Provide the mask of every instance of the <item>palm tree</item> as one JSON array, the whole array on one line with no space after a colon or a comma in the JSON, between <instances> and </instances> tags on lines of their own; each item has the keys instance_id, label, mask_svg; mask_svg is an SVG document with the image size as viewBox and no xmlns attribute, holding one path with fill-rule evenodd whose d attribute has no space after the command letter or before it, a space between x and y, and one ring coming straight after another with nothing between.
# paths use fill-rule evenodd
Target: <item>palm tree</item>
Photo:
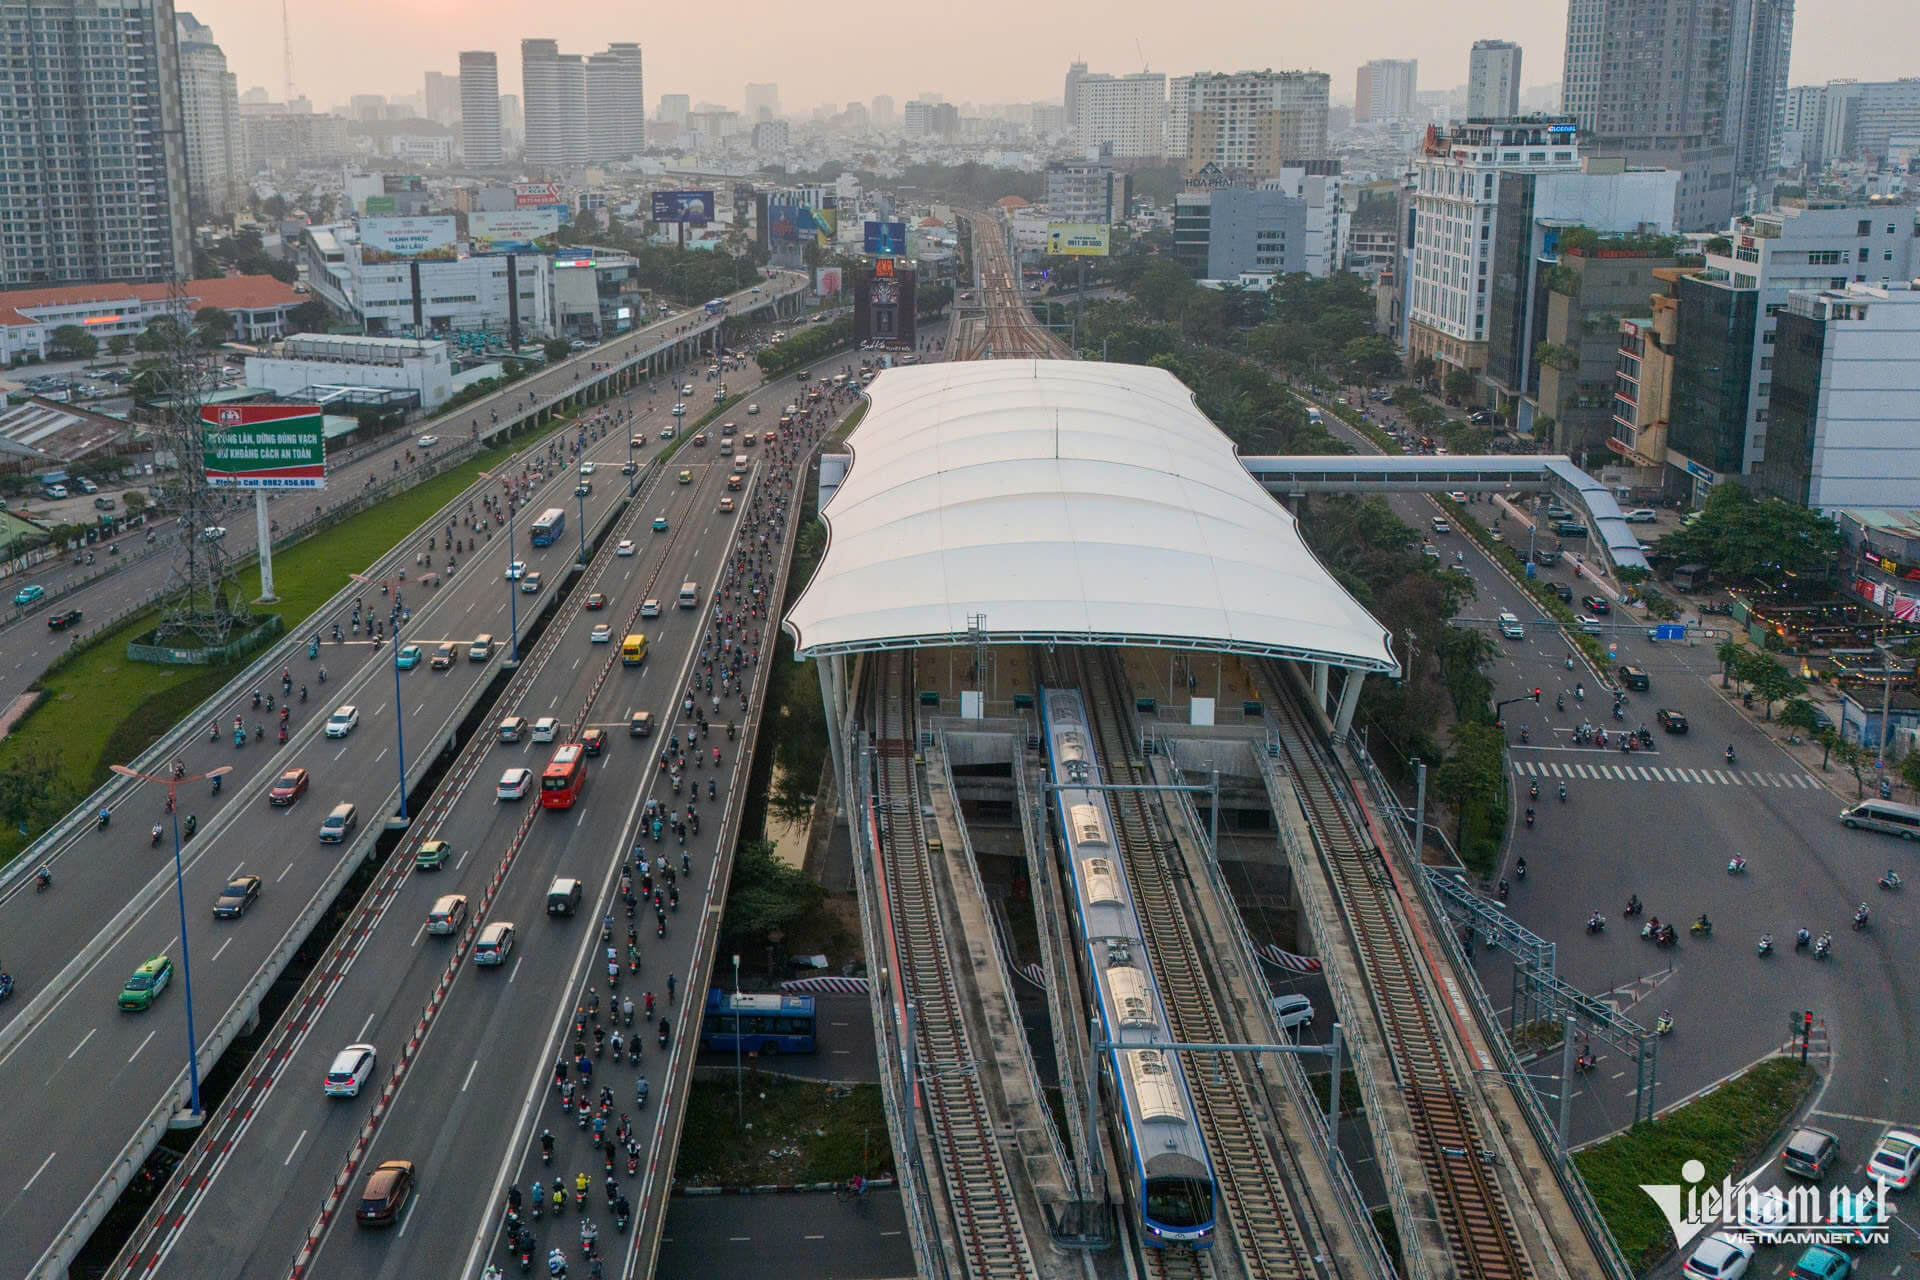
<instances>
[{"instance_id":1,"label":"palm tree","mask_svg":"<svg viewBox=\"0 0 1920 1280\"><path fill-rule=\"evenodd\" d=\"M1719 645L1716 650L1716 656L1723 666L1723 688L1730 682L1734 671L1744 652L1743 647L1734 639L1730 637Z\"/></svg>"}]
</instances>

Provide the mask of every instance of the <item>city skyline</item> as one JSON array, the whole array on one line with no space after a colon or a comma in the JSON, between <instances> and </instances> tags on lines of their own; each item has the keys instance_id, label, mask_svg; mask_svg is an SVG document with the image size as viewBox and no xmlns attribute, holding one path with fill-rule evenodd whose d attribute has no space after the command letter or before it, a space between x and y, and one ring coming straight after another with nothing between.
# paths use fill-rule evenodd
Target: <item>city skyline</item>
<instances>
[{"instance_id":1,"label":"city skyline","mask_svg":"<svg viewBox=\"0 0 1920 1280\"><path fill-rule=\"evenodd\" d=\"M1140 40L1149 69L1172 76L1198 71L1315 70L1331 74L1336 102L1350 99L1356 68L1376 58L1419 59L1421 89L1449 89L1467 84L1469 49L1476 38L1512 39L1526 50L1527 86L1557 82L1566 32L1566 8L1496 0L1465 16L1431 6L1385 4L1354 21L1290 21L1267 41L1246 38L1243 7L1203 0L1172 29L1156 33L1162 11L1141 9L1138 21L1104 22L1096 33L1061 18L1036 30L1031 9L1010 4L985 10L976 31L1029 31L1018 43L982 33L974 50L963 36L940 45L945 60L935 57L915 30L875 31L863 39L863 65L852 69L818 58L798 57L790 7L778 22L730 24L726 42L712 40L712 26L698 15L649 17L643 31L609 32L640 40L646 54L650 103L667 91L740 109L748 82L776 82L787 113L886 93L902 103L938 85L949 100L981 103L1058 101L1064 66L1077 58L1094 70L1118 75L1141 70ZM310 10L292 9L295 88L323 110L360 92L402 97L419 92L425 70L456 71L461 50L490 49L500 55L500 92L521 93L518 51L522 38L566 38L571 31L599 28L603 12L578 0L554 0L539 6L502 0L339 0L318 23ZM1856 31L1900 31L1907 7L1903 0L1833 0L1794 32L1791 83L1804 84L1843 78L1881 81L1920 74L1910 47L1895 39L1859 45ZM183 7L214 28L241 87L264 86L277 99L283 86L279 15L266 20L245 0L199 0Z\"/></svg>"}]
</instances>

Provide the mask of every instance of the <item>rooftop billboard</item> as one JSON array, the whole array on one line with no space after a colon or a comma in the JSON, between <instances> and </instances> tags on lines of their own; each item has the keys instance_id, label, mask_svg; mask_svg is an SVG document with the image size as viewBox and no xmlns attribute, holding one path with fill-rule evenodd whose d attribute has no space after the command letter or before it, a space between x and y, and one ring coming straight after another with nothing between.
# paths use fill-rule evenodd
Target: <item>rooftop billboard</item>
<instances>
[{"instance_id":1,"label":"rooftop billboard","mask_svg":"<svg viewBox=\"0 0 1920 1280\"><path fill-rule=\"evenodd\" d=\"M457 230L455 217L451 215L367 217L361 219L359 226L364 262L418 259L453 259L456 255Z\"/></svg>"}]
</instances>

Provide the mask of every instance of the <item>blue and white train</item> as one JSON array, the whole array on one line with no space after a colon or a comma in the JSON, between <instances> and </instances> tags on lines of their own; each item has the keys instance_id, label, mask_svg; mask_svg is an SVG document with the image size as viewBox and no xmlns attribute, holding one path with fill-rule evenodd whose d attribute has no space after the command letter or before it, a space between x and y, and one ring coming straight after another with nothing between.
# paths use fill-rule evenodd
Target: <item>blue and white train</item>
<instances>
[{"instance_id":1,"label":"blue and white train","mask_svg":"<svg viewBox=\"0 0 1920 1280\"><path fill-rule=\"evenodd\" d=\"M1042 709L1050 780L1062 789L1052 792L1068 851L1085 962L1094 980L1105 1041L1122 1044L1168 1043L1174 1040L1147 955L1143 931L1118 848L1106 793L1080 787L1100 784L1104 777L1094 753L1082 698L1076 690L1043 690ZM1175 1055L1158 1050L1118 1048L1107 1051L1104 1075L1123 1122L1131 1161L1129 1192L1143 1244L1210 1248L1214 1240L1215 1192L1213 1172L1182 1069Z\"/></svg>"}]
</instances>

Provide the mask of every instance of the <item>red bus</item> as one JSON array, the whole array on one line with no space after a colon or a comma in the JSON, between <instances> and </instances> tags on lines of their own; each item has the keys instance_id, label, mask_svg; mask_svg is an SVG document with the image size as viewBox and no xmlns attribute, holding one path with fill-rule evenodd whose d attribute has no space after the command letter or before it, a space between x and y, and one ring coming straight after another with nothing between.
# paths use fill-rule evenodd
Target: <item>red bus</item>
<instances>
[{"instance_id":1,"label":"red bus","mask_svg":"<svg viewBox=\"0 0 1920 1280\"><path fill-rule=\"evenodd\" d=\"M569 809L575 804L587 776L584 744L569 742L556 749L541 778L540 804L547 809Z\"/></svg>"}]
</instances>

